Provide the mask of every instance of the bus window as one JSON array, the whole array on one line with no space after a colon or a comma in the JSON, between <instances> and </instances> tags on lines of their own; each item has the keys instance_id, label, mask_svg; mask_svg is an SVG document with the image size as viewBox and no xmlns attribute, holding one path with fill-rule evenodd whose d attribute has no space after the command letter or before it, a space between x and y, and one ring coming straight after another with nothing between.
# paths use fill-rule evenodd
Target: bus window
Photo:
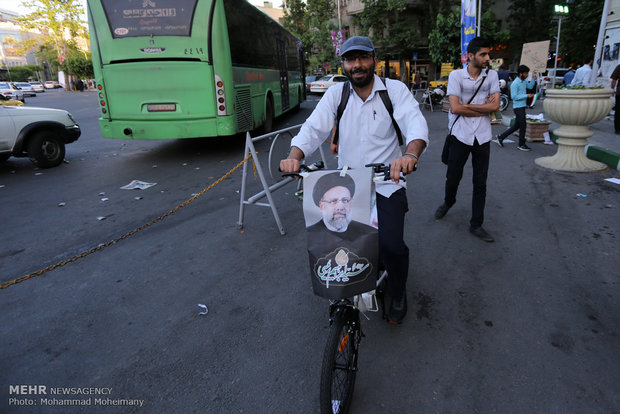
<instances>
[{"instance_id":1,"label":"bus window","mask_svg":"<svg viewBox=\"0 0 620 414\"><path fill-rule=\"evenodd\" d=\"M190 36L194 11L198 0L101 0L104 10L113 38L119 38L143 36Z\"/></svg>"}]
</instances>

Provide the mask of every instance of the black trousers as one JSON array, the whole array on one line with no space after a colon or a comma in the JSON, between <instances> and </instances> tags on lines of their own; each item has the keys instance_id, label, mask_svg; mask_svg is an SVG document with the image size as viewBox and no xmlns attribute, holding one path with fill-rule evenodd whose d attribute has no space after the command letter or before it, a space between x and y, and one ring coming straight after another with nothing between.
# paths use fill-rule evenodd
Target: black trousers
<instances>
[{"instance_id":1,"label":"black trousers","mask_svg":"<svg viewBox=\"0 0 620 414\"><path fill-rule=\"evenodd\" d=\"M514 132L519 130L519 146L525 145L525 136L527 124L526 123L526 118L525 107L521 108L513 108L515 115L515 124L511 127L502 133L499 137L500 139L504 139Z\"/></svg>"},{"instance_id":2,"label":"black trousers","mask_svg":"<svg viewBox=\"0 0 620 414\"><path fill-rule=\"evenodd\" d=\"M404 240L404 224L405 214L408 210L408 206L406 190L403 188L398 190L388 198L377 193L378 228L380 261L388 272L388 292L391 298L399 300L405 292L409 266L409 249Z\"/></svg>"},{"instance_id":3,"label":"black trousers","mask_svg":"<svg viewBox=\"0 0 620 414\"><path fill-rule=\"evenodd\" d=\"M472 157L473 179L472 214L470 222L470 226L474 228L481 227L484 220L484 212L486 196L486 184L488 172L490 151L490 142L480 145L475 138L473 146L466 145L457 139L453 139L450 145L445 187L445 202L447 206L451 206L455 203L459 184L463 174L463 170L470 153Z\"/></svg>"},{"instance_id":4,"label":"black trousers","mask_svg":"<svg viewBox=\"0 0 620 414\"><path fill-rule=\"evenodd\" d=\"M615 131L616 133L620 133L620 113L619 115L620 109L620 98L619 93L616 93L615 98L614 122Z\"/></svg>"}]
</instances>

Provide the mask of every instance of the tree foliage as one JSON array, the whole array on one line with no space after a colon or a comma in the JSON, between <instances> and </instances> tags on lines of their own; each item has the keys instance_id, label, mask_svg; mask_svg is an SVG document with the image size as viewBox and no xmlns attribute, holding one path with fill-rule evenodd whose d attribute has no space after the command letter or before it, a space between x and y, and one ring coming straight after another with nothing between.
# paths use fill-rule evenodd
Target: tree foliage
<instances>
[{"instance_id":1,"label":"tree foliage","mask_svg":"<svg viewBox=\"0 0 620 414\"><path fill-rule=\"evenodd\" d=\"M322 70L323 65L329 65L331 70L338 66L339 58L336 56L332 41L332 31L337 29L329 20L335 16L335 8L333 0L308 0L305 2L301 0L286 0L284 5L285 15L284 26L301 38L304 48L309 60L309 64L308 68L314 70Z\"/></svg>"},{"instance_id":2,"label":"tree foliage","mask_svg":"<svg viewBox=\"0 0 620 414\"><path fill-rule=\"evenodd\" d=\"M569 13L568 17L562 19L562 23L560 39L560 55L566 63L583 63L584 59L594 56L600 23L603 10L604 2L597 0L581 0L569 4ZM557 36L557 26L553 24L554 28L553 37Z\"/></svg>"},{"instance_id":3,"label":"tree foliage","mask_svg":"<svg viewBox=\"0 0 620 414\"><path fill-rule=\"evenodd\" d=\"M438 64L445 62L450 62L456 67L460 66L460 11L455 9L445 15L441 13L437 14L436 25L429 35L429 53L433 61Z\"/></svg>"},{"instance_id":4,"label":"tree foliage","mask_svg":"<svg viewBox=\"0 0 620 414\"><path fill-rule=\"evenodd\" d=\"M460 36L461 25L460 20L460 9L456 8L446 14L438 14L435 27L429 35L429 52L433 61L437 63L450 62L455 67L461 67L460 55L461 51L460 46L461 41ZM481 36L487 39L493 47L500 45L505 45L510 39L510 33L509 29L499 30L499 22L490 8L481 14ZM490 56L493 58L497 56Z\"/></svg>"},{"instance_id":5,"label":"tree foliage","mask_svg":"<svg viewBox=\"0 0 620 414\"><path fill-rule=\"evenodd\" d=\"M53 69L57 67L59 57L67 58L79 52L75 41L80 37L87 39L88 35L84 25L86 23L79 18L83 13L83 9L77 0L27 0L23 2L24 7L29 8L31 12L16 19L24 30L37 30L41 35L37 37L23 40L19 46L23 54L33 51Z\"/></svg>"},{"instance_id":6,"label":"tree foliage","mask_svg":"<svg viewBox=\"0 0 620 414\"><path fill-rule=\"evenodd\" d=\"M72 75L82 79L89 79L94 78L94 72L92 62L92 57L90 53L85 54L83 53L74 53L65 60L61 66L63 70Z\"/></svg>"},{"instance_id":7,"label":"tree foliage","mask_svg":"<svg viewBox=\"0 0 620 414\"><path fill-rule=\"evenodd\" d=\"M363 33L369 34L378 51L378 57L381 59L409 59L416 46L420 44L421 34L418 26L412 20L413 16L407 13L408 2L405 0L362 0L364 4L364 10L360 13L357 21Z\"/></svg>"}]
</instances>

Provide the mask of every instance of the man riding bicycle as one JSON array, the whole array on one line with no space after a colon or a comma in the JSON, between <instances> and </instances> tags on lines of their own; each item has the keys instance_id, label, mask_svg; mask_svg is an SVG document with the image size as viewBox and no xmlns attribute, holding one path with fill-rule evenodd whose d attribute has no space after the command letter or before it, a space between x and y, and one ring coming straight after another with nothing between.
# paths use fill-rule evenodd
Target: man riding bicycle
<instances>
[{"instance_id":1,"label":"man riding bicycle","mask_svg":"<svg viewBox=\"0 0 620 414\"><path fill-rule=\"evenodd\" d=\"M389 323L400 324L407 312L406 285L409 267L409 250L404 241L404 218L408 208L405 183L399 179L401 174L411 173L417 164L419 156L428 144L428 129L427 124L413 96L402 82L389 79L384 80L375 75L376 57L373 43L368 37L354 36L343 43L341 50L342 68L349 81L329 88L291 143L291 149L287 159L281 160L280 167L283 172L295 172L299 170L301 160L315 151L331 133L336 125L335 149L338 153L339 167L362 168L367 164L378 163L391 164L391 181L376 183L380 259L389 274L388 291L391 299L387 315ZM403 155L399 145L399 134L404 138L406 149ZM343 98L347 96L344 109L339 112ZM343 94L343 88L349 88L351 93ZM385 94L386 90L390 102L385 101ZM341 116L338 126L335 119Z\"/></svg>"}]
</instances>

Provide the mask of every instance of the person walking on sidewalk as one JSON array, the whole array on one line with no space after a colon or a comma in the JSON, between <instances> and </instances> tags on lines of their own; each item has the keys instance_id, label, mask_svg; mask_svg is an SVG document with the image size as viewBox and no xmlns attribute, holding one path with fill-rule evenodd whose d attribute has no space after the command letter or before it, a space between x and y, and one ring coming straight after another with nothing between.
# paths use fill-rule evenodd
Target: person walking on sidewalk
<instances>
[{"instance_id":1,"label":"person walking on sidewalk","mask_svg":"<svg viewBox=\"0 0 620 414\"><path fill-rule=\"evenodd\" d=\"M618 111L620 111L620 83L617 81L620 77L620 65L617 65L613 72L611 76L611 88L614 90L615 98L614 121L615 133L620 135L620 116L618 116Z\"/></svg>"},{"instance_id":2,"label":"person walking on sidewalk","mask_svg":"<svg viewBox=\"0 0 620 414\"><path fill-rule=\"evenodd\" d=\"M467 51L469 62L467 68L450 72L447 91L450 103L449 120L452 135L456 138L449 141L449 145L444 202L435 212L435 219L441 219L456 202L456 195L465 164L470 154L472 158L473 180L472 213L470 224L470 232L486 242L494 242L493 238L483 227L486 187L492 134L489 113L498 111L500 104L499 78L496 71L488 70L490 59L490 42L483 38L475 37L468 45Z\"/></svg>"},{"instance_id":3,"label":"person walking on sidewalk","mask_svg":"<svg viewBox=\"0 0 620 414\"><path fill-rule=\"evenodd\" d=\"M517 70L518 76L511 85L511 96L513 103L513 109L515 116L515 124L501 134L496 137L496 141L499 146L503 148L504 146L503 142L505 138L515 131L519 130L519 138L518 149L524 151L531 151L531 148L527 146L525 142L526 124L526 115L525 111L527 98L531 98L535 94L529 94L525 91L534 87L535 81L532 77L531 81L526 81L530 70L526 65L520 65Z\"/></svg>"}]
</instances>

